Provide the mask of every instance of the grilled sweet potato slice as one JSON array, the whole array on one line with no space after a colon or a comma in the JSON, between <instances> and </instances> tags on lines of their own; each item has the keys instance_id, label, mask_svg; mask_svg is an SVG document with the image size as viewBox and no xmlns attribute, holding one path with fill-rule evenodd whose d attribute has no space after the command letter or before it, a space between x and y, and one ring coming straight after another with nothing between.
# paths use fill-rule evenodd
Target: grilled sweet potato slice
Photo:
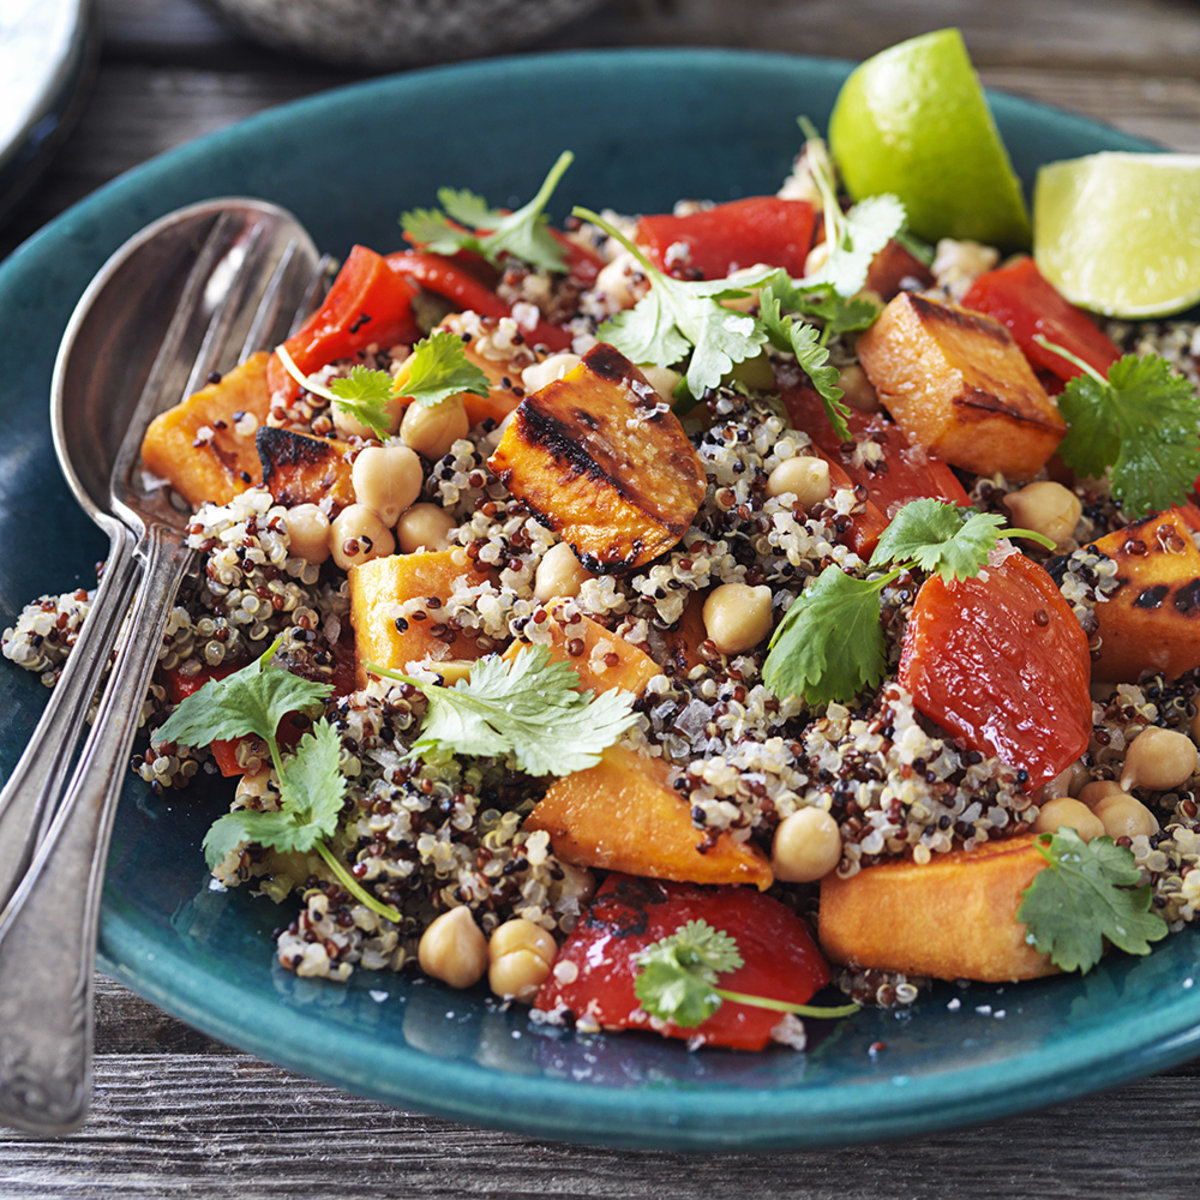
<instances>
[{"instance_id":1,"label":"grilled sweet potato slice","mask_svg":"<svg viewBox=\"0 0 1200 1200\"><path fill-rule=\"evenodd\" d=\"M546 525L560 533L592 573L623 571L640 566L675 546L690 525L705 494L706 480L701 464L679 421L637 368L610 345L597 344L570 373L522 400L489 464L506 486Z\"/></svg>"},{"instance_id":2,"label":"grilled sweet potato slice","mask_svg":"<svg viewBox=\"0 0 1200 1200\"><path fill-rule=\"evenodd\" d=\"M1025 942L1026 927L1016 919L1024 891L1047 862L1034 846L1035 835L1027 835L937 856L925 866L902 860L866 867L846 880L830 874L821 882L818 941L831 961L943 979L967 979L996 982L1033 978L1058 972L1050 960Z\"/></svg>"},{"instance_id":3,"label":"grilled sweet potato slice","mask_svg":"<svg viewBox=\"0 0 1200 1200\"><path fill-rule=\"evenodd\" d=\"M439 605L423 605L421 620L412 613L401 617L399 607L406 601L419 597L444 603L460 587L474 586L489 576L468 560L460 562L461 550L450 550L396 555L375 559L352 567L349 573L351 620L356 640L355 654L359 686L366 684L366 662L405 672L411 663L477 659L489 650L479 646L475 636L461 632L449 633L438 617Z\"/></svg>"},{"instance_id":4,"label":"grilled sweet potato slice","mask_svg":"<svg viewBox=\"0 0 1200 1200\"><path fill-rule=\"evenodd\" d=\"M558 779L525 820L524 829L548 831L556 855L565 862L661 879L708 884L751 883L765 890L774 879L765 856L753 845L737 842L724 831L712 846L705 846L705 835L692 824L689 805L672 786L672 768L665 762L619 745L610 747L596 766Z\"/></svg>"},{"instance_id":5,"label":"grilled sweet potato slice","mask_svg":"<svg viewBox=\"0 0 1200 1200\"><path fill-rule=\"evenodd\" d=\"M1043 467L1065 433L1066 425L1006 328L992 318L910 293L900 293L885 308L874 324L858 338L857 348L861 364L890 414L913 442L944 462L982 474L1002 473L1012 478L1027 478Z\"/></svg>"},{"instance_id":6,"label":"grilled sweet potato slice","mask_svg":"<svg viewBox=\"0 0 1200 1200\"><path fill-rule=\"evenodd\" d=\"M1200 554L1186 521L1176 508L1103 536L1091 547L1116 561L1118 587L1094 608L1101 640L1100 657L1092 665L1093 679L1110 682L1134 682L1145 671L1161 672L1170 680L1200 664Z\"/></svg>"},{"instance_id":7,"label":"grilled sweet potato slice","mask_svg":"<svg viewBox=\"0 0 1200 1200\"><path fill-rule=\"evenodd\" d=\"M598 692L612 688L622 688L640 696L651 678L662 671L654 660L637 647L581 613L570 600L561 598L546 604L547 620L544 626L550 637L548 648L552 658L568 662L580 677L580 687ZM527 642L517 639L505 652L504 657L511 659Z\"/></svg>"},{"instance_id":8,"label":"grilled sweet potato slice","mask_svg":"<svg viewBox=\"0 0 1200 1200\"><path fill-rule=\"evenodd\" d=\"M207 500L221 505L260 480L260 467L255 445L255 430L266 422L270 403L266 379L267 353L257 353L221 378L158 416L150 425L143 440L142 457L147 470L167 480L193 507Z\"/></svg>"},{"instance_id":9,"label":"grilled sweet potato slice","mask_svg":"<svg viewBox=\"0 0 1200 1200\"><path fill-rule=\"evenodd\" d=\"M348 444L338 441L311 437L272 427L259 428L255 441L262 469L262 481L276 501L289 507L302 503L317 503L326 497L332 498L334 514L355 501Z\"/></svg>"}]
</instances>

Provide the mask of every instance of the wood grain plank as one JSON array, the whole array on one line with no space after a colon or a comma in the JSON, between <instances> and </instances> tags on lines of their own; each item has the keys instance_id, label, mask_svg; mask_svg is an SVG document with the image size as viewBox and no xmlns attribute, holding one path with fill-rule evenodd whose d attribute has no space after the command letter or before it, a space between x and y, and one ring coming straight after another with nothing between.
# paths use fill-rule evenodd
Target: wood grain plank
<instances>
[{"instance_id":1,"label":"wood grain plank","mask_svg":"<svg viewBox=\"0 0 1200 1200\"><path fill-rule=\"evenodd\" d=\"M257 1200L315 1196L468 1198L479 1197L711 1197L731 1194L741 1200L767 1200L786 1195L846 1200L903 1195L911 1200L1020 1195L1054 1200L1083 1195L1194 1197L1195 1154L1187 1150L1200 1117L1200 1096L1187 1080L1156 1077L1120 1091L968 1131L826 1152L701 1155L572 1147L391 1110L294 1077L243 1056L105 1055L97 1061L97 1096L93 1119L72 1139L44 1140L0 1133L0 1194L33 1200L114 1194L126 1198L199 1195Z\"/></svg>"}]
</instances>

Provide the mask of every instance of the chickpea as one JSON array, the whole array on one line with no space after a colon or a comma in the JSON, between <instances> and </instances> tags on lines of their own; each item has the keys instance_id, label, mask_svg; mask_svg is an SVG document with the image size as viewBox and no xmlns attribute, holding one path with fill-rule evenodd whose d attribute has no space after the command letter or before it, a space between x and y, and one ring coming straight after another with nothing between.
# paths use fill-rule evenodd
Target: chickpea
<instances>
[{"instance_id":1,"label":"chickpea","mask_svg":"<svg viewBox=\"0 0 1200 1200\"><path fill-rule=\"evenodd\" d=\"M469 907L461 905L439 915L424 931L418 946L418 958L421 968L429 975L459 989L471 987L482 978L488 966L488 944Z\"/></svg>"},{"instance_id":2,"label":"chickpea","mask_svg":"<svg viewBox=\"0 0 1200 1200\"><path fill-rule=\"evenodd\" d=\"M766 484L766 494L771 497L790 493L796 496L799 503L806 507L810 507L828 498L833 491L828 464L823 459L807 456L797 456L782 462L771 471Z\"/></svg>"},{"instance_id":3,"label":"chickpea","mask_svg":"<svg viewBox=\"0 0 1200 1200\"><path fill-rule=\"evenodd\" d=\"M400 518L395 530L399 548L404 553L411 553L421 550L434 551L448 549L450 545L448 534L456 525L454 517L439 505L431 502L422 502L410 506Z\"/></svg>"},{"instance_id":4,"label":"chickpea","mask_svg":"<svg viewBox=\"0 0 1200 1200\"><path fill-rule=\"evenodd\" d=\"M423 469L419 456L407 446L394 444L385 446L369 446L359 452L353 461L352 478L356 499L376 513L385 525L394 525L402 513L410 507L419 495L423 481Z\"/></svg>"},{"instance_id":5,"label":"chickpea","mask_svg":"<svg viewBox=\"0 0 1200 1200\"><path fill-rule=\"evenodd\" d=\"M839 369L838 384L844 391L843 399L848 406L859 411L870 413L879 411L881 406L875 389L861 366L855 362Z\"/></svg>"},{"instance_id":6,"label":"chickpea","mask_svg":"<svg viewBox=\"0 0 1200 1200\"><path fill-rule=\"evenodd\" d=\"M1123 790L1118 782L1114 780L1097 780L1083 786L1078 793L1077 798L1083 803L1094 811L1101 802L1111 797L1123 794Z\"/></svg>"},{"instance_id":7,"label":"chickpea","mask_svg":"<svg viewBox=\"0 0 1200 1200\"><path fill-rule=\"evenodd\" d=\"M830 246L828 242L824 241L814 246L806 258L803 276L810 276L821 270L826 264L830 255Z\"/></svg>"},{"instance_id":8,"label":"chickpea","mask_svg":"<svg viewBox=\"0 0 1200 1200\"><path fill-rule=\"evenodd\" d=\"M719 585L706 598L703 608L703 618L707 635L722 654L732 655L748 650L760 643L771 631L773 625L771 589L765 585L754 587L741 583Z\"/></svg>"},{"instance_id":9,"label":"chickpea","mask_svg":"<svg viewBox=\"0 0 1200 1200\"><path fill-rule=\"evenodd\" d=\"M457 394L433 405L409 403L400 426L400 436L405 444L428 459L436 460L447 454L454 442L467 436L470 426L462 396Z\"/></svg>"},{"instance_id":10,"label":"chickpea","mask_svg":"<svg viewBox=\"0 0 1200 1200\"><path fill-rule=\"evenodd\" d=\"M533 393L562 378L581 362L581 357L572 353L562 352L551 356L524 369L521 376L521 383L526 393Z\"/></svg>"},{"instance_id":11,"label":"chickpea","mask_svg":"<svg viewBox=\"0 0 1200 1200\"><path fill-rule=\"evenodd\" d=\"M640 286L641 268L632 254L623 250L600 270L593 286L593 290L607 299L611 311L632 307L640 297L644 289Z\"/></svg>"},{"instance_id":12,"label":"chickpea","mask_svg":"<svg viewBox=\"0 0 1200 1200\"><path fill-rule=\"evenodd\" d=\"M372 427L361 422L337 403L332 403L330 414L336 431L343 437L375 438L378 434ZM383 423L388 434L394 434L400 426L403 407L398 397L391 397L385 402L384 409L386 418Z\"/></svg>"},{"instance_id":13,"label":"chickpea","mask_svg":"<svg viewBox=\"0 0 1200 1200\"><path fill-rule=\"evenodd\" d=\"M304 503L289 509L285 518L289 539L289 548L292 554L310 563L320 564L329 557L329 534L330 522L328 517L316 504Z\"/></svg>"},{"instance_id":14,"label":"chickpea","mask_svg":"<svg viewBox=\"0 0 1200 1200\"><path fill-rule=\"evenodd\" d=\"M837 823L830 814L819 808L805 807L787 816L777 827L772 846L772 867L776 878L788 882L809 882L819 880L835 869L842 856L842 839Z\"/></svg>"},{"instance_id":15,"label":"chickpea","mask_svg":"<svg viewBox=\"0 0 1200 1200\"><path fill-rule=\"evenodd\" d=\"M345 571L352 566L392 554L396 548L392 533L373 510L362 504L348 505L334 520L329 527L329 548L335 563Z\"/></svg>"},{"instance_id":16,"label":"chickpea","mask_svg":"<svg viewBox=\"0 0 1200 1200\"><path fill-rule=\"evenodd\" d=\"M1072 535L1082 511L1081 500L1069 489L1055 481L1036 481L1004 497L1004 504L1008 508L1015 526L1032 530L1051 539L1060 548Z\"/></svg>"},{"instance_id":17,"label":"chickpea","mask_svg":"<svg viewBox=\"0 0 1200 1200\"><path fill-rule=\"evenodd\" d=\"M1041 796L1042 803L1055 799L1076 795L1088 780L1088 772L1081 760L1077 760L1044 786Z\"/></svg>"},{"instance_id":18,"label":"chickpea","mask_svg":"<svg viewBox=\"0 0 1200 1200\"><path fill-rule=\"evenodd\" d=\"M653 386L665 403L674 403L674 392L682 377L681 373L668 368L661 367L654 365L644 365L640 368L647 381Z\"/></svg>"},{"instance_id":19,"label":"chickpea","mask_svg":"<svg viewBox=\"0 0 1200 1200\"><path fill-rule=\"evenodd\" d=\"M494 929L488 948L489 965L488 974L490 987L496 995L527 1003L532 1001L541 985L549 976L558 948L553 936L534 922L523 918L514 918Z\"/></svg>"},{"instance_id":20,"label":"chickpea","mask_svg":"<svg viewBox=\"0 0 1200 1200\"><path fill-rule=\"evenodd\" d=\"M1159 829L1158 821L1148 808L1135 798L1126 794L1109 796L1096 805L1092 813L1102 821L1106 833L1115 838L1126 836L1131 838L1141 835L1150 836Z\"/></svg>"},{"instance_id":21,"label":"chickpea","mask_svg":"<svg viewBox=\"0 0 1200 1200\"><path fill-rule=\"evenodd\" d=\"M544 602L557 597L577 597L583 582L593 577L584 568L568 543L560 542L550 548L540 562L536 571L534 585L534 597L539 601Z\"/></svg>"},{"instance_id":22,"label":"chickpea","mask_svg":"<svg viewBox=\"0 0 1200 1200\"><path fill-rule=\"evenodd\" d=\"M1079 800L1063 797L1050 800L1043 804L1033 828L1037 832L1053 832L1061 826L1066 826L1075 830L1082 840L1087 841L1105 833L1105 825L1100 817Z\"/></svg>"},{"instance_id":23,"label":"chickpea","mask_svg":"<svg viewBox=\"0 0 1200 1200\"><path fill-rule=\"evenodd\" d=\"M1137 787L1153 791L1164 791L1179 787L1189 779L1197 769L1198 755L1195 743L1185 734L1152 725L1143 730L1127 748L1120 786L1127 792Z\"/></svg>"}]
</instances>

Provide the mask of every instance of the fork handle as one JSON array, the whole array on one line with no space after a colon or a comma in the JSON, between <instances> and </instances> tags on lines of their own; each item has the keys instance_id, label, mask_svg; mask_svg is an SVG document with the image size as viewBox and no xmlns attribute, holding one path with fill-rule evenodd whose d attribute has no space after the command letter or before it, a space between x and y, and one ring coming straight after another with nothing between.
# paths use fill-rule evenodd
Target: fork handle
<instances>
[{"instance_id":1,"label":"fork handle","mask_svg":"<svg viewBox=\"0 0 1200 1200\"><path fill-rule=\"evenodd\" d=\"M187 548L179 531L154 524L138 543L147 564L122 648L66 796L30 868L0 917L0 1122L44 1135L68 1132L84 1121L90 1103L93 1025L92 994L97 926L108 844L144 697L156 662L168 611L181 579L195 552Z\"/></svg>"},{"instance_id":2,"label":"fork handle","mask_svg":"<svg viewBox=\"0 0 1200 1200\"><path fill-rule=\"evenodd\" d=\"M78 737L85 727L87 711L96 692L128 610L137 564L132 554L133 536L123 524L109 520L110 550L95 598L38 725L0 794L0 911L8 902L29 865L63 794Z\"/></svg>"}]
</instances>

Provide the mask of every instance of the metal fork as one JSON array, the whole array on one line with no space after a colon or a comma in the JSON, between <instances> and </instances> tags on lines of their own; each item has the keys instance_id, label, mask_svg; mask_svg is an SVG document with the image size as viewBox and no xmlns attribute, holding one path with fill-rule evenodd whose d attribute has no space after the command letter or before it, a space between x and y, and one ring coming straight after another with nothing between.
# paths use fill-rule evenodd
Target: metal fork
<instances>
[{"instance_id":1,"label":"metal fork","mask_svg":"<svg viewBox=\"0 0 1200 1200\"><path fill-rule=\"evenodd\" d=\"M171 504L167 489L148 484L140 472L140 445L152 417L199 388L212 371L224 371L254 351L281 342L310 309L324 268L310 239L291 215L257 201L220 201L182 211L175 218L209 216L178 305L120 445L110 479L110 509L138 538L133 552L144 568L121 646L92 727L61 803L55 804L55 775L61 781L65 768L49 773L30 807L38 817L27 833L32 840L51 812L55 814L20 881L0 879L0 951L0 1122L40 1133L63 1133L77 1127L87 1115L92 1089L93 981L96 934L107 847L140 715L175 590L197 555L185 545L186 513ZM122 587L114 585L114 604L123 600Z\"/></svg>"}]
</instances>

